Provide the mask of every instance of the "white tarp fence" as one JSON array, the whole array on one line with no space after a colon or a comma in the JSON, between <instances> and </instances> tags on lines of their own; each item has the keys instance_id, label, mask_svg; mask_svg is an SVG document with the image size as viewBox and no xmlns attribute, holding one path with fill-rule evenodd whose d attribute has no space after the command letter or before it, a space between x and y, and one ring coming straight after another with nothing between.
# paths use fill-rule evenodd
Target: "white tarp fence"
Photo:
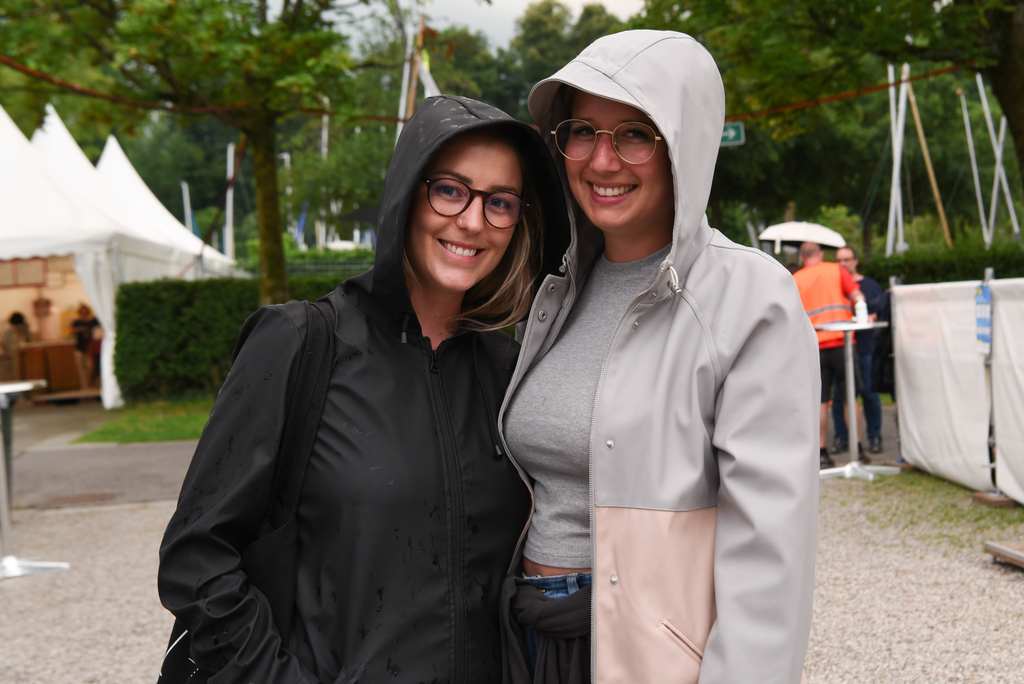
<instances>
[{"instance_id":1,"label":"white tarp fence","mask_svg":"<svg viewBox=\"0 0 1024 684\"><path fill-rule=\"evenodd\" d=\"M992 383L996 448L996 484L1002 492L1019 503L1024 503L1024 278L990 281L993 302Z\"/></svg>"},{"instance_id":2,"label":"white tarp fence","mask_svg":"<svg viewBox=\"0 0 1024 684\"><path fill-rule=\"evenodd\" d=\"M995 433L997 441L997 484L1008 495L1024 504L1024 355L1024 279L991 280L993 312L992 326L993 344L992 355L993 405L986 382L985 359L977 342L975 294L979 281L900 286L893 288L893 330L900 443L903 458L920 469L977 491L993 490L988 451L990 405L995 407Z\"/></svg>"}]
</instances>

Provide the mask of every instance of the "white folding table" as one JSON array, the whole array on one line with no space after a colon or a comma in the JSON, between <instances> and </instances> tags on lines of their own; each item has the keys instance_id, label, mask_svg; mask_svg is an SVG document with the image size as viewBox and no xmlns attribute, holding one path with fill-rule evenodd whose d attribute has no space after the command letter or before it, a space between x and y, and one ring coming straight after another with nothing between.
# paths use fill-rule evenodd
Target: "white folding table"
<instances>
[{"instance_id":1,"label":"white folding table","mask_svg":"<svg viewBox=\"0 0 1024 684\"><path fill-rule=\"evenodd\" d=\"M873 481L876 475L893 475L902 473L900 467L869 465L862 462L857 447L859 436L857 416L856 393L853 348L853 335L854 331L876 329L888 327L888 322L858 322L853 320L829 322L815 327L815 331L844 332L844 352L847 420L850 448L853 456L850 462L843 466L820 470L820 479L854 478Z\"/></svg>"}]
</instances>

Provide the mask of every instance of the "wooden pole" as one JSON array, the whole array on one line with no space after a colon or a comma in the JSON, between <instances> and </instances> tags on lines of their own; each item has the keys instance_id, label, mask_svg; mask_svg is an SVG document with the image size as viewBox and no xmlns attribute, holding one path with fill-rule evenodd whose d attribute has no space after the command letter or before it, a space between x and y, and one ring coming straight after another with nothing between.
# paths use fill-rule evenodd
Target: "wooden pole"
<instances>
[{"instance_id":1,"label":"wooden pole","mask_svg":"<svg viewBox=\"0 0 1024 684\"><path fill-rule=\"evenodd\" d=\"M916 129L932 190L936 203L940 221L948 248L953 250L953 244L934 172L929 153L912 85L908 83L908 94Z\"/></svg>"}]
</instances>

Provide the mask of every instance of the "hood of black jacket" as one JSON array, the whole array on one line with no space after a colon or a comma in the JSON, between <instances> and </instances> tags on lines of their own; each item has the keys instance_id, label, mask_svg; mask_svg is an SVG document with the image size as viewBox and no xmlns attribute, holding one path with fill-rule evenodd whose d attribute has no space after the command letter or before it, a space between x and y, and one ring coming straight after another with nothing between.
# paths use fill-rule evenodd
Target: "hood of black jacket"
<instances>
[{"instance_id":1,"label":"hood of black jacket","mask_svg":"<svg viewBox=\"0 0 1024 684\"><path fill-rule=\"evenodd\" d=\"M519 150L526 165L522 172L535 187L541 203L544 219L543 258L541 272L534 282L535 289L545 275L557 272L570 240L569 222L558 172L543 140L530 126L489 105L464 97L442 95L424 100L403 129L384 180L377 229L377 249L372 269L345 282L343 289L346 297L378 323L398 331L419 332L419 324L413 311L402 264L402 258L409 210L424 169L432 157L453 137L472 130L500 127L507 129L520 141Z\"/></svg>"}]
</instances>

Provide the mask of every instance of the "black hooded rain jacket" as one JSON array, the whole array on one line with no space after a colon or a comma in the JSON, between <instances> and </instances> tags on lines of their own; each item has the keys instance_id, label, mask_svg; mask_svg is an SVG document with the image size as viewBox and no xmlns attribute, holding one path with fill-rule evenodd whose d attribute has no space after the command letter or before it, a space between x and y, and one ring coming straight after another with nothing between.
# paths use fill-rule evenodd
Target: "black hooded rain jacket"
<instances>
[{"instance_id":1,"label":"black hooded rain jacket","mask_svg":"<svg viewBox=\"0 0 1024 684\"><path fill-rule=\"evenodd\" d=\"M413 312L401 264L407 214L424 166L446 141L458 133L499 125L515 130L528 164L524 171L539 191L545 211L546 255L540 278L556 270L570 236L562 191L550 154L535 133L496 109L468 99L444 96L425 100L404 130L385 179L380 212L375 268L338 286L329 298L337 313L336 354L327 399L305 477L297 516L299 528L296 598L287 642L283 644L266 598L248 582L240 551L254 539L267 510L282 430L307 324L300 302L261 308L245 325L247 336L221 390L190 467L160 550L159 590L163 604L192 630L192 657L217 683L294 684L376 682L479 684L500 681L499 589L531 505L519 473L497 446L496 415L517 357L519 345L502 333L460 332L432 351Z\"/></svg>"}]
</instances>

